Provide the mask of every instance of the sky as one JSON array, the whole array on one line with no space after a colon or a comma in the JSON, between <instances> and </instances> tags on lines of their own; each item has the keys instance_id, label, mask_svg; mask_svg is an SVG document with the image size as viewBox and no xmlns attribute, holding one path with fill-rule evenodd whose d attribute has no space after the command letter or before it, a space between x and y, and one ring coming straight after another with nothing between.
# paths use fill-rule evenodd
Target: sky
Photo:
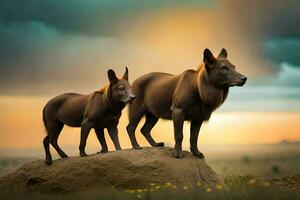
<instances>
[{"instance_id":1,"label":"sky","mask_svg":"<svg viewBox=\"0 0 300 200\"><path fill-rule=\"evenodd\" d=\"M0 110L0 148L40 147L44 132L41 120L41 110L48 100L54 96L66 92L91 93L108 83L107 70L111 67L121 76L127 65L129 69L130 82L148 72L158 71L179 74L188 69L195 69L202 61L203 50L208 47L216 56L223 47L227 49L229 60L237 66L237 70L248 77L248 83L242 88L232 88L224 105L213 114L212 119L201 129L200 144L241 144L274 143L284 140L300 140L300 59L300 3L296 0L280 0L276 1L266 0L241 1L227 0L167 0L163 1L155 0L144 1L134 0L75 0L71 1L35 0L20 1L16 0L1 0L0 5ZM168 121L161 121L154 130L154 137L173 145L172 123ZM60 141L61 145L78 145L79 129L67 128L63 132ZM129 148L129 141L124 129L127 119L125 109L120 124L121 145ZM98 145L93 133L89 139L92 146ZM188 142L188 125L185 130L185 142ZM148 144L140 137L141 144Z\"/></svg>"}]
</instances>

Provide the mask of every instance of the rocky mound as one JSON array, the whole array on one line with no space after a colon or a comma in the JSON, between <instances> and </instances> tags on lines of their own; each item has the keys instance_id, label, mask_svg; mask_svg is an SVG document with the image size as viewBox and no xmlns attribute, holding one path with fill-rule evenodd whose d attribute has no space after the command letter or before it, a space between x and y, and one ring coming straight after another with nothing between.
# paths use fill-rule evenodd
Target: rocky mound
<instances>
[{"instance_id":1,"label":"rocky mound","mask_svg":"<svg viewBox=\"0 0 300 200\"><path fill-rule=\"evenodd\" d=\"M214 172L204 161L194 157L188 152L184 152L184 159L176 159L171 157L172 152L172 148L145 148L141 150L125 150L103 154L97 154L82 158L80 157L73 157L63 160L55 160L51 166L46 166L43 160L39 160L26 164L15 171L0 178L0 189L13 188L18 191L27 192L58 193L80 192L91 191L106 191L114 189L119 190L145 188L152 184L162 185L168 183L179 187L183 186L194 188L198 184L214 186L215 185L224 183L221 177Z\"/></svg>"}]
</instances>

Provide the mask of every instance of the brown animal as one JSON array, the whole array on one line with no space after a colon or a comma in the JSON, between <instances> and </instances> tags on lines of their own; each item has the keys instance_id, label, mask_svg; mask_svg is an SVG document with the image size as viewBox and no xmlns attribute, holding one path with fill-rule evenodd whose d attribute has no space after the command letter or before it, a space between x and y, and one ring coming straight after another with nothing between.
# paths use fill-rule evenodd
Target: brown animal
<instances>
[{"instance_id":1,"label":"brown animal","mask_svg":"<svg viewBox=\"0 0 300 200\"><path fill-rule=\"evenodd\" d=\"M137 149L141 148L137 142L135 135L135 130L142 117L145 116L146 120L141 130L141 132L152 146L164 146L162 142L157 143L152 137L150 133L152 129L160 118L167 119L172 119L174 125L175 143L173 156L176 158L182 158L183 125L185 121L191 121L190 132L190 149L194 156L204 159L204 155L198 150L197 143L199 131L203 121L209 120L211 113L223 103L228 95L229 87L234 86L242 86L246 83L247 78L236 71L235 66L228 61L226 49L222 49L217 58L215 58L209 49L205 49L203 59L204 63L200 66L198 70L188 70L179 75L175 75L155 72L144 75L134 81L132 87L136 97L135 101L129 107L129 122L127 129L133 148Z\"/></svg>"},{"instance_id":2,"label":"brown animal","mask_svg":"<svg viewBox=\"0 0 300 200\"><path fill-rule=\"evenodd\" d=\"M59 135L65 124L72 127L81 127L81 136L79 149L80 151L80 156L87 156L85 150L86 142L90 129L94 128L98 139L102 147L101 153L106 153L108 150L104 135L104 129L106 127L117 151L121 149L118 137L118 131L117 127L122 110L128 102L130 102L135 98L131 86L128 81L128 70L126 66L126 71L122 79L118 79L114 71L109 69L108 76L110 84L99 91L96 91L87 95L72 93L68 93L60 95L54 98L47 103L43 110L43 119L47 134L43 141L46 157L46 164L52 164L52 159L49 148L49 143L54 147L57 152L63 159L68 157L61 149L58 145L57 142Z\"/></svg>"}]
</instances>

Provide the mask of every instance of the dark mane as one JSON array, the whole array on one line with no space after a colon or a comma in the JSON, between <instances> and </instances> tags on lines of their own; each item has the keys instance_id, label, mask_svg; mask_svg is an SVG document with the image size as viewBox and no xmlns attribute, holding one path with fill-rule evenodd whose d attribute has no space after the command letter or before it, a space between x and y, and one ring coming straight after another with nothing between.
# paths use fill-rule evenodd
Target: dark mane
<instances>
[{"instance_id":1,"label":"dark mane","mask_svg":"<svg viewBox=\"0 0 300 200\"><path fill-rule=\"evenodd\" d=\"M209 78L206 70L204 64L200 64L198 69L197 72L197 83L196 81L198 92L202 101L212 109L212 111L218 108L226 99L228 94L229 88L219 88L217 87L209 81Z\"/></svg>"}]
</instances>

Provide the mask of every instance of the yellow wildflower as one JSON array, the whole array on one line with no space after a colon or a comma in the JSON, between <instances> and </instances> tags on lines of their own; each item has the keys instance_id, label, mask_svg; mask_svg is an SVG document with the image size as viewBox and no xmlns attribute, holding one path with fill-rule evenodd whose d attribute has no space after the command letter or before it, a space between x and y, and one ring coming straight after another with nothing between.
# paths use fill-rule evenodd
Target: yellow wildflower
<instances>
[{"instance_id":1,"label":"yellow wildflower","mask_svg":"<svg viewBox=\"0 0 300 200\"><path fill-rule=\"evenodd\" d=\"M223 186L219 184L217 184L216 187L217 190L222 190L223 188Z\"/></svg>"},{"instance_id":2,"label":"yellow wildflower","mask_svg":"<svg viewBox=\"0 0 300 200\"><path fill-rule=\"evenodd\" d=\"M264 185L265 186L269 186L271 184L269 182L265 182Z\"/></svg>"},{"instance_id":3,"label":"yellow wildflower","mask_svg":"<svg viewBox=\"0 0 300 200\"><path fill-rule=\"evenodd\" d=\"M166 181L165 186L167 186L168 187L173 185L169 182L167 182Z\"/></svg>"},{"instance_id":4,"label":"yellow wildflower","mask_svg":"<svg viewBox=\"0 0 300 200\"><path fill-rule=\"evenodd\" d=\"M126 190L126 192L130 193L134 193L136 191L132 190Z\"/></svg>"}]
</instances>

